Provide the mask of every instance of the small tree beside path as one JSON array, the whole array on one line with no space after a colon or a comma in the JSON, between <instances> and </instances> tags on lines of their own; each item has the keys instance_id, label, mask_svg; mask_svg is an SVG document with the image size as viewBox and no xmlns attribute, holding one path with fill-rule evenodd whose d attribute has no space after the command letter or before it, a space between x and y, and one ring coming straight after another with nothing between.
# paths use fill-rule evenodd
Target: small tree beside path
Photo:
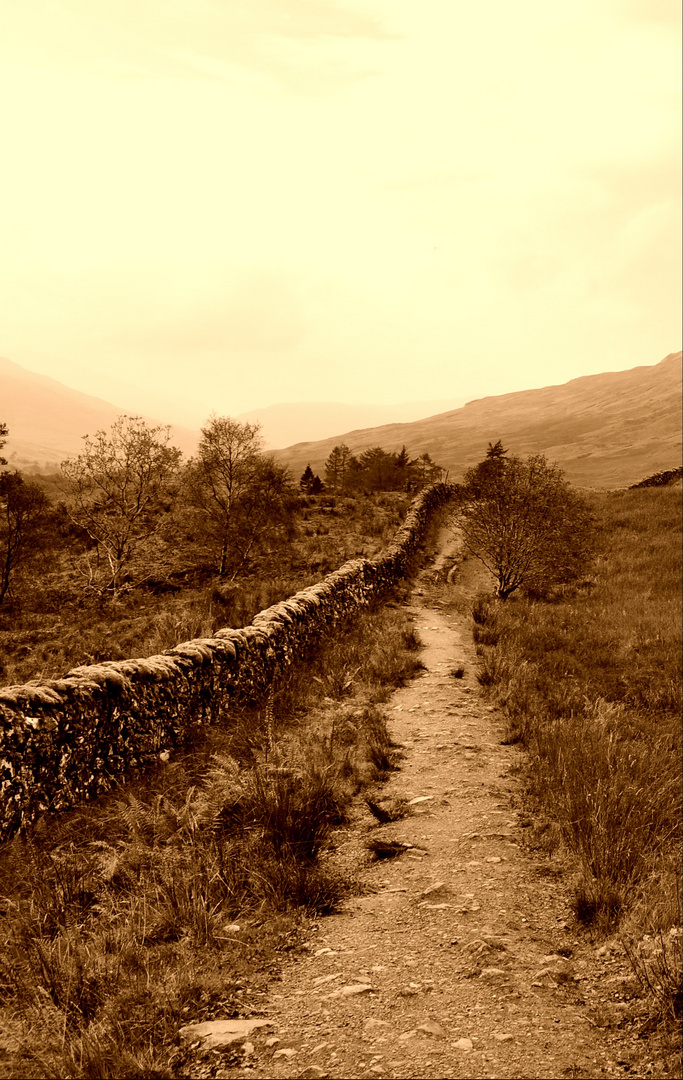
<instances>
[{"instance_id":1,"label":"small tree beside path","mask_svg":"<svg viewBox=\"0 0 683 1080\"><path fill-rule=\"evenodd\" d=\"M496 580L496 595L503 601L522 586L543 593L555 586L575 579L582 571L591 550L591 520L587 506L578 494L574 492L558 467L548 462L542 453L523 458L508 455L499 442L491 446L486 459L465 474L465 498L456 519L466 546L493 574Z\"/></svg>"}]
</instances>

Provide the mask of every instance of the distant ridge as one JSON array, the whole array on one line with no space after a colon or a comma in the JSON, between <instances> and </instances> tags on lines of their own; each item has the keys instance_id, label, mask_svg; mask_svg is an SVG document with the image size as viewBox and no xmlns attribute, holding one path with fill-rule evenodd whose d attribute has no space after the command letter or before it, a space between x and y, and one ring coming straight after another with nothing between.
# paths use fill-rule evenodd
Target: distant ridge
<instances>
[{"instance_id":1,"label":"distant ridge","mask_svg":"<svg viewBox=\"0 0 683 1080\"><path fill-rule=\"evenodd\" d=\"M73 389L51 378L34 373L7 359L0 357L0 421L7 424L10 433L3 454L12 466L22 469L57 467L65 458L79 453L82 448L82 436L108 427L126 411L98 398ZM199 436L188 429L171 426L172 442L187 453L194 452ZM149 421L156 424L162 421Z\"/></svg>"},{"instance_id":2,"label":"distant ridge","mask_svg":"<svg viewBox=\"0 0 683 1080\"><path fill-rule=\"evenodd\" d=\"M332 448L343 441L356 453L376 444L394 452L405 444L414 456L427 452L450 472L451 481L461 478L464 470L481 459L489 441L500 439L512 453L541 452L564 469L569 479L578 485L600 487L624 487L650 474L679 466L682 455L681 411L682 355L679 350L655 365L577 378L564 384L475 400L458 409L413 422L349 431L321 441L295 444L276 453L278 459L289 464L296 476L309 464L320 473Z\"/></svg>"},{"instance_id":3,"label":"distant ridge","mask_svg":"<svg viewBox=\"0 0 683 1080\"><path fill-rule=\"evenodd\" d=\"M118 416L140 410L124 409L98 397L91 396L49 377L35 373L10 360L0 358L0 421L8 424L10 435L4 453L14 467L22 469L51 469L82 449L82 436L103 429L108 429ZM299 434L308 439L322 438L330 432L352 426L367 427L391 421L408 421L463 404L464 399L404 403L392 406L333 403L307 403L277 404L243 413L236 418L242 421L259 422L266 449L287 445ZM188 455L195 452L200 433L172 424L172 441Z\"/></svg>"},{"instance_id":4,"label":"distant ridge","mask_svg":"<svg viewBox=\"0 0 683 1080\"><path fill-rule=\"evenodd\" d=\"M639 482L644 477L679 467L682 457L681 416L681 352L675 352L654 365L578 378L561 385L477 399L464 406L408 422L339 429L340 434L320 440L309 439L274 452L278 459L290 465L297 478L309 462L320 475L332 447L344 441L355 453L375 444L394 451L405 444L414 456L427 452L450 471L450 479L457 480L468 467L480 460L489 442L500 438L513 453L544 452L550 460L558 462L575 484L599 487L623 487ZM3 451L12 466L23 469L55 467L82 448L82 436L110 426L125 411L101 399L73 389L53 379L31 372L8 359L0 359L0 421L7 423L11 434ZM242 414L240 420L267 415L297 424L308 423L312 413L328 406L309 403L271 407ZM195 451L199 433L172 425L171 438L187 455ZM355 416L382 407L329 404L324 423L330 431L336 410L354 410ZM438 407L439 402L416 402L387 409Z\"/></svg>"}]
</instances>

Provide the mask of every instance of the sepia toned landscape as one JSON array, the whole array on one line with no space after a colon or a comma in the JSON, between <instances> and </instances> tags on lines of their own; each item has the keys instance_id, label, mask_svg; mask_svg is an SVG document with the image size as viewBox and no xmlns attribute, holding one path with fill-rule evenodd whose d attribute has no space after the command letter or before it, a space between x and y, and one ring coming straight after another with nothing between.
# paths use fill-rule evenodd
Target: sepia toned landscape
<instances>
[{"instance_id":1,"label":"sepia toned landscape","mask_svg":"<svg viewBox=\"0 0 683 1080\"><path fill-rule=\"evenodd\" d=\"M416 446L375 441L386 432L442 429L460 413L309 445L299 477L264 446L256 424L213 415L202 428L193 457L172 445L172 431L129 415L85 438L57 471L4 468L1 656L4 1001L0 1071L7 1077L675 1076L681 1010L681 434L665 424L680 385L680 354L633 372L584 380L585 415L610 413L615 443L626 431L635 399L647 400L631 455L630 486L610 483L616 456L594 453L592 485L580 487L533 440L569 430L568 400L579 413L575 386L514 395L525 406L542 403L518 448L490 425L509 412L497 398L459 411L480 408L479 463L437 457L443 434Z\"/></svg>"},{"instance_id":2,"label":"sepia toned landscape","mask_svg":"<svg viewBox=\"0 0 683 1080\"><path fill-rule=\"evenodd\" d=\"M683 1074L683 639L683 402L681 332L681 6L673 0L489 0L485 5L419 0L0 0L0 448L0 1080L674 1080Z\"/></svg>"}]
</instances>

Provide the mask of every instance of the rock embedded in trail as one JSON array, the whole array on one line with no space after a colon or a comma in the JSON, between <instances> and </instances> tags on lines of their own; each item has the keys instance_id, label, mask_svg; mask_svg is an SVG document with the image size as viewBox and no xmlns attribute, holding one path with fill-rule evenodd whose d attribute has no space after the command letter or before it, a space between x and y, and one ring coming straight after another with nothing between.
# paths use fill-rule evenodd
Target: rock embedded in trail
<instances>
[{"instance_id":1,"label":"rock embedded in trail","mask_svg":"<svg viewBox=\"0 0 683 1080\"><path fill-rule=\"evenodd\" d=\"M445 1038L446 1034L443 1028L436 1022L430 1020L420 1025L417 1029L418 1032L422 1032L438 1038Z\"/></svg>"},{"instance_id":2,"label":"rock embedded in trail","mask_svg":"<svg viewBox=\"0 0 683 1080\"><path fill-rule=\"evenodd\" d=\"M356 995L373 991L374 987L368 982L363 982L344 986L334 991L327 996L330 998L350 997Z\"/></svg>"},{"instance_id":3,"label":"rock embedded in trail","mask_svg":"<svg viewBox=\"0 0 683 1080\"><path fill-rule=\"evenodd\" d=\"M480 978L487 980L495 980L499 978L508 978L508 973L504 969L493 967L485 967L480 974Z\"/></svg>"},{"instance_id":4,"label":"rock embedded in trail","mask_svg":"<svg viewBox=\"0 0 683 1080\"><path fill-rule=\"evenodd\" d=\"M342 974L343 973L339 972L334 974L318 977L313 980L313 986L317 987L336 980L342 978Z\"/></svg>"},{"instance_id":5,"label":"rock embedded in trail","mask_svg":"<svg viewBox=\"0 0 683 1080\"><path fill-rule=\"evenodd\" d=\"M385 1028L389 1026L387 1021L371 1017L365 1019L363 1023L364 1029L369 1032L382 1028Z\"/></svg>"},{"instance_id":6,"label":"rock embedded in trail","mask_svg":"<svg viewBox=\"0 0 683 1080\"><path fill-rule=\"evenodd\" d=\"M274 1026L273 1021L258 1019L226 1019L186 1025L179 1030L180 1041L187 1045L192 1045L199 1042L202 1050L217 1049L238 1042L244 1042L252 1032L260 1028Z\"/></svg>"},{"instance_id":7,"label":"rock embedded in trail","mask_svg":"<svg viewBox=\"0 0 683 1080\"><path fill-rule=\"evenodd\" d=\"M473 1043L471 1039L467 1038L460 1038L453 1044L456 1048L466 1052L469 1052L473 1050Z\"/></svg>"},{"instance_id":8,"label":"rock embedded in trail","mask_svg":"<svg viewBox=\"0 0 683 1080\"><path fill-rule=\"evenodd\" d=\"M431 898L442 890L448 890L447 882L442 881L438 881L431 886L424 890L419 895L419 899L424 899Z\"/></svg>"}]
</instances>

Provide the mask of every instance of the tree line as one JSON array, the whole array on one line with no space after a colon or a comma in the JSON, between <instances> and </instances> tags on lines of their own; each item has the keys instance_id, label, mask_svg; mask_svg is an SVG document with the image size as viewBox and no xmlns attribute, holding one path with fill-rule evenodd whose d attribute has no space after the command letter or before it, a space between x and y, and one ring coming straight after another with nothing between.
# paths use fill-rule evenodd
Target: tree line
<instances>
[{"instance_id":1,"label":"tree line","mask_svg":"<svg viewBox=\"0 0 683 1080\"><path fill-rule=\"evenodd\" d=\"M50 551L67 550L86 590L114 593L123 586L132 564L143 556L150 562L197 563L211 566L219 577L234 577L291 535L299 497L288 470L263 451L258 426L214 415L202 429L197 454L183 463L181 451L170 444L169 426L152 426L138 416L122 416L107 430L83 438L82 452L63 462L56 484L60 498L51 501L41 484L10 471L0 471L0 603L5 600L24 564ZM8 428L0 424L0 450L6 441Z\"/></svg>"},{"instance_id":2,"label":"tree line","mask_svg":"<svg viewBox=\"0 0 683 1080\"><path fill-rule=\"evenodd\" d=\"M386 451L379 446L369 448L356 457L346 444L334 446L325 463L324 482L312 470L309 463L300 479L299 485L302 492L315 495L325 491L335 494L354 494L387 491L417 492L424 486L446 478L446 470L434 462L427 452L413 460L405 446L398 452Z\"/></svg>"},{"instance_id":3,"label":"tree line","mask_svg":"<svg viewBox=\"0 0 683 1080\"><path fill-rule=\"evenodd\" d=\"M12 594L15 583L32 570L39 576L66 555L84 590L104 597L149 576L151 566L183 571L206 567L220 579L232 581L273 559L294 538L302 493L354 494L381 491L414 491L445 476L427 453L413 460L404 446L397 454L373 446L357 457L344 445L335 446L325 464L325 484L308 467L296 486L288 469L264 451L258 425L215 415L203 426L196 454L183 463L181 451L170 444L169 426L152 426L138 416L121 416L109 430L83 437L83 451L63 463L57 483L60 498L52 501L41 484L3 468L8 463L0 457L0 605ZM498 596L504 600L520 587L537 591L577 578L590 553L593 532L587 507L558 469L539 454L523 459L510 455L498 440L455 490L459 495L458 525L467 548L495 574ZM0 452L7 440L7 426L0 423Z\"/></svg>"}]
</instances>

